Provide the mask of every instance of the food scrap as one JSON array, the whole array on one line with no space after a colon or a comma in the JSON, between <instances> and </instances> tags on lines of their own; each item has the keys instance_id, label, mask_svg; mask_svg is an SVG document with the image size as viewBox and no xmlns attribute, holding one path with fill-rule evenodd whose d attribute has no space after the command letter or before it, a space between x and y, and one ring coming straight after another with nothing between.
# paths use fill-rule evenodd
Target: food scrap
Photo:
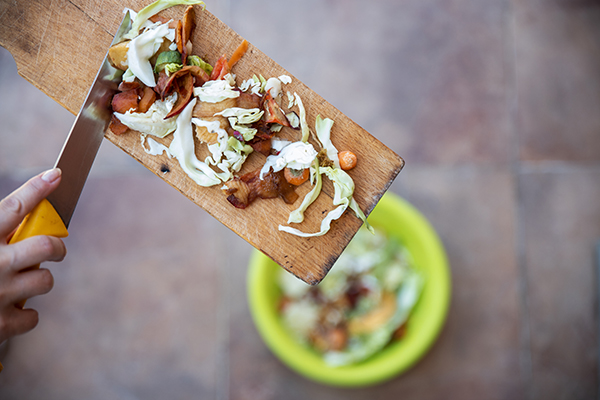
<instances>
[{"instance_id":1,"label":"food scrap","mask_svg":"<svg viewBox=\"0 0 600 400\"><path fill-rule=\"evenodd\" d=\"M318 286L311 286L282 271L278 277L282 295L280 299L279 310L283 324L293 337L301 343L311 347L323 355L324 362L332 366L340 366L352 364L365 360L378 352L394 340L401 340L410 322L410 315L421 294L425 276L414 267L410 254L402 244L378 231L375 235L368 234L365 229L360 229L328 274Z\"/></svg>"},{"instance_id":2,"label":"food scrap","mask_svg":"<svg viewBox=\"0 0 600 400\"><path fill-rule=\"evenodd\" d=\"M298 93L287 91L284 98L284 88L293 82L289 76L264 78L260 73L238 83L234 68L248 52L249 43L244 39L229 58L224 54L212 63L196 54L192 39L197 23L194 5L205 5L199 0L158 0L138 12L133 18L133 24L124 41L111 47L108 57L114 67L125 71L119 89L112 101L113 115L109 129L118 136L134 130L141 134L141 145L149 155L163 155L177 159L182 170L197 184L204 187L220 185L226 199L234 207L244 209L257 199L281 198L286 204L294 204L299 197L294 189L309 182L313 187L290 215L286 225L279 225L279 230L303 237L320 236L328 232L332 222L340 217L348 207L366 224L366 217L354 199L354 182L346 171L356 166L356 155L348 151L339 152L331 141L333 120L317 116L313 132L307 121L306 109ZM305 210L315 201L321 192L323 175L331 180L335 191L332 210L323 218L319 232L306 233L288 225L303 223ZM175 5L188 5L180 21L167 20L156 13ZM239 176L241 169L251 154L264 159L263 167ZM280 140L280 133L283 129L295 131L298 141ZM203 160L199 160L195 149L204 145L210 154Z\"/></svg>"}]
</instances>

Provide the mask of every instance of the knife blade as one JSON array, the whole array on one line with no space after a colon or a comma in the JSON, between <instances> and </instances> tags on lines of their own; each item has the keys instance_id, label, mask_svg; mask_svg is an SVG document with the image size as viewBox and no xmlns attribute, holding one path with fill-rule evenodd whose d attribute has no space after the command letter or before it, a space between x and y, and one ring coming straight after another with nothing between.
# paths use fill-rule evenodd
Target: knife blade
<instances>
[{"instance_id":1,"label":"knife blade","mask_svg":"<svg viewBox=\"0 0 600 400\"><path fill-rule=\"evenodd\" d=\"M68 233L67 229L84 185L111 118L111 101L113 96L117 91L123 72L112 67L108 62L108 51L94 80L81 109L76 118L55 165L62 170L61 182L56 190L34 208L24 219L11 239L9 243L14 243L36 235L49 235L59 237L66 237ZM131 24L130 12L127 11L113 40L111 46L121 41L130 28ZM24 301L16 306L23 307ZM39 268L39 264L30 268Z\"/></svg>"},{"instance_id":2,"label":"knife blade","mask_svg":"<svg viewBox=\"0 0 600 400\"><path fill-rule=\"evenodd\" d=\"M64 144L55 166L61 169L62 173L61 183L58 188L46 198L60 216L65 226L68 227L80 195L111 118L112 113L111 101L121 80L123 71L112 67L106 55L83 105ZM121 41L130 28L130 15L128 10L110 46Z\"/></svg>"},{"instance_id":3,"label":"knife blade","mask_svg":"<svg viewBox=\"0 0 600 400\"><path fill-rule=\"evenodd\" d=\"M49 235L63 238L69 235L67 229L92 165L110 121L112 113L111 102L121 80L123 72L110 65L107 52L99 70L73 125L54 166L62 169L62 178L58 188L39 204L26 216L9 241L12 244L33 236L42 235ZM113 39L111 46L120 42L131 27L131 11L127 10L119 28ZM22 309L25 304L25 299L14 306ZM27 270L39 268L39 264L27 268ZM0 373L4 367L0 362Z\"/></svg>"}]
</instances>

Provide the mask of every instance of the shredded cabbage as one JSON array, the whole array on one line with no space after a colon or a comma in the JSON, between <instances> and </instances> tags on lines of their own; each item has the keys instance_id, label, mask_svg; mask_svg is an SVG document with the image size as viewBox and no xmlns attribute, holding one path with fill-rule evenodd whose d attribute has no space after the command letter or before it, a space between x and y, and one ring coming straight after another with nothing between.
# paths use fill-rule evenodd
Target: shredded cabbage
<instances>
[{"instance_id":1,"label":"shredded cabbage","mask_svg":"<svg viewBox=\"0 0 600 400\"><path fill-rule=\"evenodd\" d=\"M369 223L368 223L364 214L354 199L353 194L355 187L353 180L344 170L337 168L326 167L321 169L329 179L333 181L335 193L334 194L333 204L345 204L355 211L356 216L362 220L366 225L367 229L373 233L373 229Z\"/></svg>"},{"instance_id":2,"label":"shredded cabbage","mask_svg":"<svg viewBox=\"0 0 600 400\"><path fill-rule=\"evenodd\" d=\"M301 141L307 143L309 138L310 132L306 119L306 112L301 99L299 95L296 93L294 93L295 99L295 101L299 109L300 126L301 128L302 136Z\"/></svg>"},{"instance_id":3,"label":"shredded cabbage","mask_svg":"<svg viewBox=\"0 0 600 400\"><path fill-rule=\"evenodd\" d=\"M291 92L287 91L286 93L288 101L288 109L290 109L294 106L295 102L295 98L293 94Z\"/></svg>"},{"instance_id":4,"label":"shredded cabbage","mask_svg":"<svg viewBox=\"0 0 600 400\"><path fill-rule=\"evenodd\" d=\"M292 81L291 77L290 77L287 75L280 75L278 79L284 84L290 84Z\"/></svg>"},{"instance_id":5,"label":"shredded cabbage","mask_svg":"<svg viewBox=\"0 0 600 400\"><path fill-rule=\"evenodd\" d=\"M177 118L177 128L172 136L174 136L169 148L170 153L178 160L185 173L199 185L206 187L222 183L216 172L210 168L207 164L198 160L195 153L193 130L191 121L192 117L192 111L196 103L197 99L193 99L184 109Z\"/></svg>"},{"instance_id":6,"label":"shredded cabbage","mask_svg":"<svg viewBox=\"0 0 600 400\"><path fill-rule=\"evenodd\" d=\"M277 78L272 77L267 80L264 89L265 92L269 92L273 98L275 98L279 96L281 92L281 81Z\"/></svg>"},{"instance_id":7,"label":"shredded cabbage","mask_svg":"<svg viewBox=\"0 0 600 400\"><path fill-rule=\"evenodd\" d=\"M260 85L260 90L261 92L265 92L265 89L267 81L262 75L263 74L259 74L259 76L257 79L255 74L253 77L254 77L256 81L258 78L258 82L259 80L261 87Z\"/></svg>"},{"instance_id":8,"label":"shredded cabbage","mask_svg":"<svg viewBox=\"0 0 600 400\"><path fill-rule=\"evenodd\" d=\"M219 121L207 121L196 118L192 118L192 123L198 126L204 126L212 133L217 133L217 143L213 144L207 146L212 155L207 157L204 162L209 165L215 165L223 172L215 174L223 181L227 181L233 177L233 172L238 172L241 168L247 157L253 150L251 146L242 144L240 141L233 137L229 137L226 131L220 127Z\"/></svg>"},{"instance_id":9,"label":"shredded cabbage","mask_svg":"<svg viewBox=\"0 0 600 400\"><path fill-rule=\"evenodd\" d=\"M167 24L155 24L152 28L145 31L129 42L128 46L127 57L129 69L135 76L147 86L152 87L156 86L153 68L149 60L158 50L164 39L170 32Z\"/></svg>"},{"instance_id":10,"label":"shredded cabbage","mask_svg":"<svg viewBox=\"0 0 600 400\"><path fill-rule=\"evenodd\" d=\"M279 152L285 147L292 143L291 141L273 138L271 144L271 148L273 149L277 152Z\"/></svg>"},{"instance_id":11,"label":"shredded cabbage","mask_svg":"<svg viewBox=\"0 0 600 400\"><path fill-rule=\"evenodd\" d=\"M135 38L146 21L151 17L161 11L176 5L190 5L201 4L205 6L204 1L194 0L158 0L140 10L134 18L131 30L124 36L127 39L131 39Z\"/></svg>"},{"instance_id":12,"label":"shredded cabbage","mask_svg":"<svg viewBox=\"0 0 600 400\"><path fill-rule=\"evenodd\" d=\"M310 237L321 236L325 234L329 231L332 221L337 220L350 205L353 201L354 183L351 177L344 171L338 168L323 167L318 170L327 176L333 182L334 188L333 206L339 206L328 213L321 223L320 230L314 233L307 233L288 226L279 225L278 229L301 237ZM360 208L356 203L356 207L361 212L356 214L363 222L367 223L367 227L372 230ZM301 214L297 213L293 218L299 218ZM302 204L309 201L305 198Z\"/></svg>"},{"instance_id":13,"label":"shredded cabbage","mask_svg":"<svg viewBox=\"0 0 600 400\"><path fill-rule=\"evenodd\" d=\"M317 115L315 123L316 135L322 146L327 152L327 156L334 164L336 168L340 168L338 154L337 150L331 141L331 129L333 125L334 121L328 118L323 119L320 115Z\"/></svg>"},{"instance_id":14,"label":"shredded cabbage","mask_svg":"<svg viewBox=\"0 0 600 400\"><path fill-rule=\"evenodd\" d=\"M293 142L282 149L279 154L268 156L260 172L260 179L263 179L264 175L269 172L269 168L273 168L274 173L280 171L286 167L293 169L301 170L310 167L313 161L316 157L317 153L312 145L308 143L298 142Z\"/></svg>"},{"instance_id":15,"label":"shredded cabbage","mask_svg":"<svg viewBox=\"0 0 600 400\"><path fill-rule=\"evenodd\" d=\"M252 128L246 125L240 124L239 124L237 118L233 117L228 118L231 127L234 131L238 131L243 137L244 141L248 141L252 140L257 132L257 128Z\"/></svg>"},{"instance_id":16,"label":"shredded cabbage","mask_svg":"<svg viewBox=\"0 0 600 400\"><path fill-rule=\"evenodd\" d=\"M249 126L251 124L258 121L263 116L264 112L257 108L249 109L233 107L214 114L215 116L220 115L228 118L231 128L241 133L245 141L249 141L252 140L257 132L257 129Z\"/></svg>"},{"instance_id":17,"label":"shredded cabbage","mask_svg":"<svg viewBox=\"0 0 600 400\"><path fill-rule=\"evenodd\" d=\"M300 206L296 209L291 212L288 218L287 224L295 223L299 223L303 222L304 218L304 213L309 206L317 199L321 191L322 187L322 181L321 174L319 170L319 164L316 158L312 167L311 165L311 177L315 180L313 189L308 193L305 196Z\"/></svg>"},{"instance_id":18,"label":"shredded cabbage","mask_svg":"<svg viewBox=\"0 0 600 400\"><path fill-rule=\"evenodd\" d=\"M220 115L224 117L235 117L240 124L251 124L258 121L263 116L264 112L257 108L249 109L236 107L232 107L224 110L213 115Z\"/></svg>"},{"instance_id":19,"label":"shredded cabbage","mask_svg":"<svg viewBox=\"0 0 600 400\"><path fill-rule=\"evenodd\" d=\"M172 109L177 98L177 94L175 93L162 101L158 100L153 103L146 113L135 113L130 110L123 114L116 112L113 113L122 123L131 129L140 132L144 134L156 136L162 138L175 131L176 127L176 117L164 119Z\"/></svg>"},{"instance_id":20,"label":"shredded cabbage","mask_svg":"<svg viewBox=\"0 0 600 400\"><path fill-rule=\"evenodd\" d=\"M181 64L173 63L169 63L164 66L165 73L169 76L174 73L178 71L183 68L183 65Z\"/></svg>"},{"instance_id":21,"label":"shredded cabbage","mask_svg":"<svg viewBox=\"0 0 600 400\"><path fill-rule=\"evenodd\" d=\"M233 86L227 80L223 79L224 80L217 80L207 81L203 86L194 88L194 96L198 97L202 101L212 103L217 103L225 100L229 98L236 98L240 96L240 92L235 90Z\"/></svg>"},{"instance_id":22,"label":"shredded cabbage","mask_svg":"<svg viewBox=\"0 0 600 400\"><path fill-rule=\"evenodd\" d=\"M132 70L128 68L124 73L122 77L122 81L125 82L133 82L135 79L135 75L130 71Z\"/></svg>"},{"instance_id":23,"label":"shredded cabbage","mask_svg":"<svg viewBox=\"0 0 600 400\"><path fill-rule=\"evenodd\" d=\"M252 78L250 78L244 81L243 82L240 86L240 91L241 89L244 93L245 92L249 90L254 94L255 94L259 95L261 87L261 83L259 79L255 76Z\"/></svg>"},{"instance_id":24,"label":"shredded cabbage","mask_svg":"<svg viewBox=\"0 0 600 400\"><path fill-rule=\"evenodd\" d=\"M227 145L226 149L223 153L223 158L216 166L229 175L222 181L226 181L232 178L233 176L232 172L239 172L249 154L253 153L253 148L249 145L244 144L234 137L229 137L227 140Z\"/></svg>"},{"instance_id":25,"label":"shredded cabbage","mask_svg":"<svg viewBox=\"0 0 600 400\"><path fill-rule=\"evenodd\" d=\"M188 65L197 66L204 70L206 73L210 75L213 69L213 67L208 63L198 56L194 55L188 55L187 58L187 63Z\"/></svg>"},{"instance_id":26,"label":"shredded cabbage","mask_svg":"<svg viewBox=\"0 0 600 400\"><path fill-rule=\"evenodd\" d=\"M146 134L140 134L142 147L147 154L156 156L161 155L164 151L170 159L172 157L168 147L158 142L152 138L148 138ZM149 148L146 148L145 143L148 142Z\"/></svg>"}]
</instances>

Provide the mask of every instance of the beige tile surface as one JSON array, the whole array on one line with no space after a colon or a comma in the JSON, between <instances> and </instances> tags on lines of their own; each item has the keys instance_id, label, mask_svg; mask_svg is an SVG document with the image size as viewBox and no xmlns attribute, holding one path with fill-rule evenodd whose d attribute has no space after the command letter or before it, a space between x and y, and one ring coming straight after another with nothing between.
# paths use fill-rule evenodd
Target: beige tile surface
<instances>
[{"instance_id":1,"label":"beige tile surface","mask_svg":"<svg viewBox=\"0 0 600 400\"><path fill-rule=\"evenodd\" d=\"M406 159L407 165L390 189L412 202L432 222L448 251L453 283L453 295L447 323L431 351L407 373L374 388L347 390L315 384L289 370L265 347L253 325L246 301L246 264L253 248L108 142L102 146L74 217L65 262L49 265L55 277L54 291L27 303L41 312L40 324L34 331L10 341L0 380L0 399L342 399L589 399L598 397L598 315L594 246L600 234L600 162L598 50L600 46L600 10L594 1L391 1L268 1L225 0L208 3L208 9ZM0 197L8 193L33 174L51 167L74 117L20 77L10 55L0 47ZM100 11L86 2L72 2L96 17Z\"/></svg>"}]
</instances>

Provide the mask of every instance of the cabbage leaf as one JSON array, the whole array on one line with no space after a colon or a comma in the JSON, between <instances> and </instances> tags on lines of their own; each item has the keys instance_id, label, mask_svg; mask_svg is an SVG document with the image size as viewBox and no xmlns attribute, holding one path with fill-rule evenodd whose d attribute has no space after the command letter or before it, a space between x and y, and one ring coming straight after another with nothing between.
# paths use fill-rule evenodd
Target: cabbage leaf
<instances>
[{"instance_id":1,"label":"cabbage leaf","mask_svg":"<svg viewBox=\"0 0 600 400\"><path fill-rule=\"evenodd\" d=\"M292 169L301 170L310 167L315 159L316 159L317 153L314 148L310 143L298 142L293 142L282 149L279 154L268 156L260 172L260 179L263 179L264 175L269 172L271 167L275 173L287 167Z\"/></svg>"},{"instance_id":2,"label":"cabbage leaf","mask_svg":"<svg viewBox=\"0 0 600 400\"><path fill-rule=\"evenodd\" d=\"M278 229L301 237L309 237L322 236L328 232L332 221L337 220L349 206L353 209L359 218L366 224L368 229L372 232L372 227L367 223L366 218L352 197L355 186L351 177L344 171L338 168L326 167L321 167L318 172L326 175L333 183L334 187L334 191L333 205L338 207L329 212L321 222L320 231L312 233L307 233L288 226L279 225ZM293 218L299 220L300 214L296 213ZM302 204L309 201L305 198Z\"/></svg>"},{"instance_id":3,"label":"cabbage leaf","mask_svg":"<svg viewBox=\"0 0 600 400\"><path fill-rule=\"evenodd\" d=\"M321 191L322 187L322 180L321 175L319 171L319 164L318 159L315 159L313 166L311 168L311 177L315 180L313 189L306 194L300 206L296 209L291 212L288 218L287 224L295 223L299 223L303 222L304 218L304 213L309 206L317 199Z\"/></svg>"},{"instance_id":4,"label":"cabbage leaf","mask_svg":"<svg viewBox=\"0 0 600 400\"><path fill-rule=\"evenodd\" d=\"M296 105L297 105L299 110L300 126L302 134L301 142L308 142L310 131L307 123L306 116L306 111L300 97L297 93L294 93Z\"/></svg>"},{"instance_id":5,"label":"cabbage leaf","mask_svg":"<svg viewBox=\"0 0 600 400\"><path fill-rule=\"evenodd\" d=\"M153 68L150 62L150 58L157 52L164 39L171 32L167 24L157 24L136 37L128 43L127 59L129 70L141 81L147 86L152 87L156 86L156 82Z\"/></svg>"},{"instance_id":6,"label":"cabbage leaf","mask_svg":"<svg viewBox=\"0 0 600 400\"><path fill-rule=\"evenodd\" d=\"M221 183L221 180L215 171L211 169L209 165L197 159L195 152L194 140L192 124L192 111L196 103L197 99L193 99L184 109L177 118L177 128L173 135L173 139L169 148L170 153L179 161L180 165L186 174L199 185L206 187L215 185Z\"/></svg>"},{"instance_id":7,"label":"cabbage leaf","mask_svg":"<svg viewBox=\"0 0 600 400\"><path fill-rule=\"evenodd\" d=\"M139 31L148 19L159 12L176 5L191 5L202 4L205 8L205 4L203 1L195 0L158 0L145 7L137 13L130 30L124 37L126 39L132 39L138 36Z\"/></svg>"},{"instance_id":8,"label":"cabbage leaf","mask_svg":"<svg viewBox=\"0 0 600 400\"><path fill-rule=\"evenodd\" d=\"M224 80L217 80L207 81L203 86L194 88L194 96L198 97L202 101L212 103L217 103L230 98L236 98L240 96L240 92L233 89L235 89L227 80L223 79Z\"/></svg>"},{"instance_id":9,"label":"cabbage leaf","mask_svg":"<svg viewBox=\"0 0 600 400\"><path fill-rule=\"evenodd\" d=\"M331 140L331 129L333 125L334 121L328 118L323 119L320 115L317 115L315 122L316 135L323 148L327 151L327 157L333 162L336 168L340 168L339 160L338 155L338 151L332 143Z\"/></svg>"},{"instance_id":10,"label":"cabbage leaf","mask_svg":"<svg viewBox=\"0 0 600 400\"><path fill-rule=\"evenodd\" d=\"M165 120L164 118L172 109L177 97L176 92L163 101L159 100L155 101L146 113L136 113L129 110L125 113L114 112L114 115L125 125L131 129L140 132L162 138L175 131L176 127L176 117L172 117Z\"/></svg>"}]
</instances>

